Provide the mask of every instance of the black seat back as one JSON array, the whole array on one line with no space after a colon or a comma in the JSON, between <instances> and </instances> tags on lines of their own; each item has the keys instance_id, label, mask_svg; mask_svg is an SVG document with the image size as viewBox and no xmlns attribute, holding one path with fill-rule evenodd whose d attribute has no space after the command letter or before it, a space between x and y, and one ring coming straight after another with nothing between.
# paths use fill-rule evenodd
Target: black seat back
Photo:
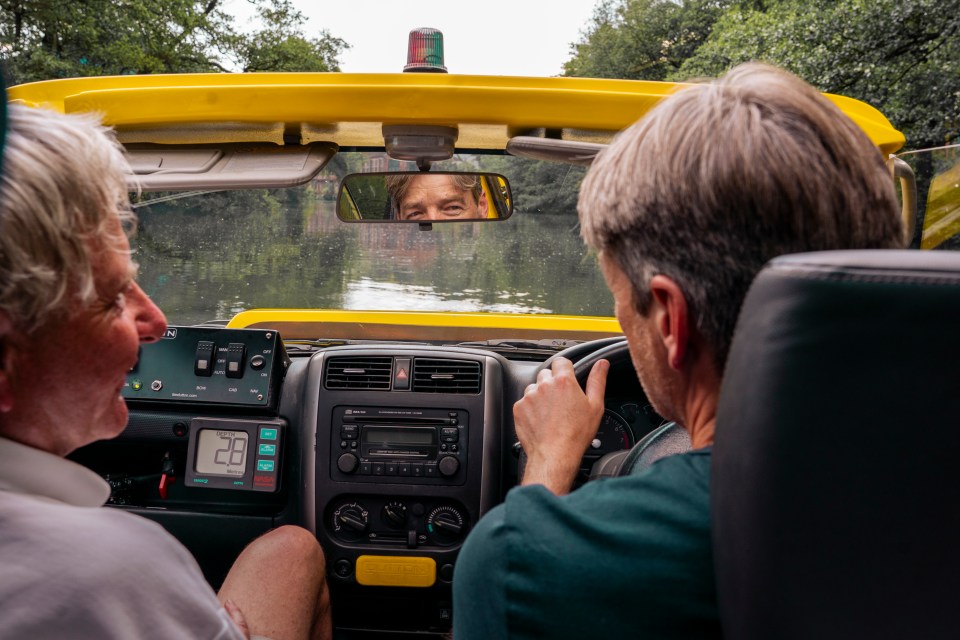
<instances>
[{"instance_id":1,"label":"black seat back","mask_svg":"<svg viewBox=\"0 0 960 640\"><path fill-rule=\"evenodd\" d=\"M711 501L718 594L725 637L729 640L784 638L960 638L960 255L942 252L864 251L801 254L775 259L757 277L744 304L724 376L713 459Z\"/></svg>"}]
</instances>

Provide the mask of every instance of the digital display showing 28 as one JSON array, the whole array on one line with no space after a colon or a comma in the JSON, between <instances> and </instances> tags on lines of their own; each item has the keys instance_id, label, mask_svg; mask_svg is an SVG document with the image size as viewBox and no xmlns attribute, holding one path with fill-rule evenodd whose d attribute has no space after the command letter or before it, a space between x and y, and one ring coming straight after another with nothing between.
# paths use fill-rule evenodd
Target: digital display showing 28
<instances>
[{"instance_id":1,"label":"digital display showing 28","mask_svg":"<svg viewBox=\"0 0 960 640\"><path fill-rule=\"evenodd\" d=\"M242 476L246 470L247 453L250 435L244 431L237 431L202 429L198 434L195 464L195 471L200 474L222 476Z\"/></svg>"}]
</instances>

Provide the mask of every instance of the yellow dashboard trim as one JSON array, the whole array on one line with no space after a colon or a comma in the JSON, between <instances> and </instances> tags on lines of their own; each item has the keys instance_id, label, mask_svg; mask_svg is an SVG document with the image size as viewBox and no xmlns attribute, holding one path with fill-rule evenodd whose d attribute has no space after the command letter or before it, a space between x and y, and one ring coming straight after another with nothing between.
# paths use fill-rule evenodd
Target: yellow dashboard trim
<instances>
[{"instance_id":1,"label":"yellow dashboard trim","mask_svg":"<svg viewBox=\"0 0 960 640\"><path fill-rule=\"evenodd\" d=\"M255 74L193 74L96 77L43 81L10 88L9 99L66 112L97 112L121 133L142 131L138 141L166 142L162 129L191 129L196 141L208 141L204 126L221 126L220 134L240 142L264 138L264 125L282 124L288 129L292 127L337 144L383 146L378 128L358 124L423 124L459 126L461 143L501 144L507 137L541 129L563 129L563 137L578 138L578 132L605 132L606 137L629 126L665 96L688 85L680 83L582 78L547 78L435 74L259 73ZM860 101L839 96L827 96L853 119L884 153L893 153L905 143L904 136L876 109ZM500 126L502 135L492 136L480 127ZM169 138L185 143L182 134ZM224 132L223 123L235 125Z\"/></svg>"},{"instance_id":2,"label":"yellow dashboard trim","mask_svg":"<svg viewBox=\"0 0 960 640\"><path fill-rule=\"evenodd\" d=\"M519 329L545 331L568 331L610 333L617 334L622 332L617 319L609 317L552 315L531 315L495 313L415 312L289 309L256 309L239 313L229 321L227 328L245 328L255 326L267 326L277 323L297 323L316 324L319 330L326 323L343 323L397 325L425 327L462 327Z\"/></svg>"},{"instance_id":3,"label":"yellow dashboard trim","mask_svg":"<svg viewBox=\"0 0 960 640\"><path fill-rule=\"evenodd\" d=\"M426 557L361 555L357 558L356 567L356 579L359 584L369 586L416 587L422 588L432 586L436 581L436 563L434 559Z\"/></svg>"}]
</instances>

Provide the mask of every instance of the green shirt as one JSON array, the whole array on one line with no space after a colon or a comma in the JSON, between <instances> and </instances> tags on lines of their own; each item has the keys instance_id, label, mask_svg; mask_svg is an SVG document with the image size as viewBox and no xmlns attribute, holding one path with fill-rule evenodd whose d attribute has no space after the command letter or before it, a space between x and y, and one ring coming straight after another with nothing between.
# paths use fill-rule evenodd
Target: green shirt
<instances>
[{"instance_id":1,"label":"green shirt","mask_svg":"<svg viewBox=\"0 0 960 640\"><path fill-rule=\"evenodd\" d=\"M511 489L505 502L489 512L469 535L457 562L454 580L454 636L456 640L511 638L689 638L720 637L711 551L709 507L710 449L702 449L662 459L640 475L594 481L566 496L557 497L539 485Z\"/></svg>"}]
</instances>

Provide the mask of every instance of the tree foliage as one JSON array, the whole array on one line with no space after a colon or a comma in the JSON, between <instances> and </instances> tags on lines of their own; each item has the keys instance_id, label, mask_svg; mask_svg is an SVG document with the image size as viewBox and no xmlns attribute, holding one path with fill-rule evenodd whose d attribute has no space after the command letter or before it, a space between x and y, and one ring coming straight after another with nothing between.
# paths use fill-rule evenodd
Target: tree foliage
<instances>
[{"instance_id":1,"label":"tree foliage","mask_svg":"<svg viewBox=\"0 0 960 640\"><path fill-rule=\"evenodd\" d=\"M907 137L910 148L941 145L957 139L960 123L960 0L714 0L606 0L598 9L565 67L567 74L657 80L685 80L693 77L718 76L738 63L758 59L788 69L822 90L860 99L880 109Z\"/></svg>"},{"instance_id":2,"label":"tree foliage","mask_svg":"<svg viewBox=\"0 0 960 640\"><path fill-rule=\"evenodd\" d=\"M240 70L247 71L338 71L337 57L347 44L323 30L317 38L308 38L303 34L304 16L293 8L289 0L248 0L255 6L260 21L253 32L241 32L234 25L232 16L223 11L222 0L12 0L1 0L0 8L0 56L13 83L58 78L83 76Z\"/></svg>"},{"instance_id":3,"label":"tree foliage","mask_svg":"<svg viewBox=\"0 0 960 640\"><path fill-rule=\"evenodd\" d=\"M676 72L686 59L692 55L710 35L714 23L723 13L729 0L687 0L680 2L669 0L603 0L596 8L590 22L585 29L583 40L572 46L573 57L564 65L565 75L572 76L662 80Z\"/></svg>"},{"instance_id":4,"label":"tree foliage","mask_svg":"<svg viewBox=\"0 0 960 640\"><path fill-rule=\"evenodd\" d=\"M790 70L823 91L857 98L879 108L907 137L911 148L938 146L956 140L960 126L960 0L814 0L784 0L765 7L731 7L716 25L711 38L681 67L675 77L718 74L739 63L759 59Z\"/></svg>"}]
</instances>

